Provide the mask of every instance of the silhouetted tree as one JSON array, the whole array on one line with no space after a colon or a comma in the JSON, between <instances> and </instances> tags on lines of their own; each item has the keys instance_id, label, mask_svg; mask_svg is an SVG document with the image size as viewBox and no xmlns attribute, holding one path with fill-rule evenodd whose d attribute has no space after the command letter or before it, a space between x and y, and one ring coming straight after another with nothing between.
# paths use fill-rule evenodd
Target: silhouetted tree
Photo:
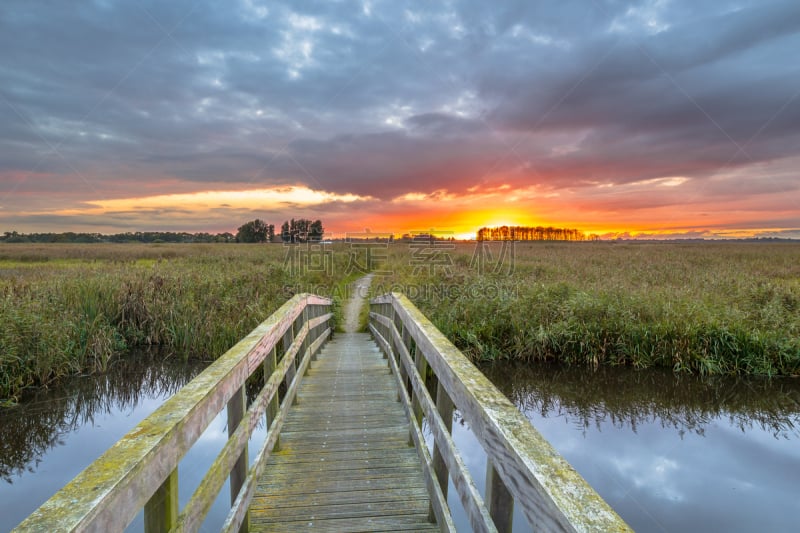
<instances>
[{"instance_id":1,"label":"silhouetted tree","mask_svg":"<svg viewBox=\"0 0 800 533\"><path fill-rule=\"evenodd\" d=\"M477 240L511 241L533 241L531 240L544 241L564 240L571 241L581 241L586 240L585 234L579 230L574 229L547 227L537 226L538 227L516 226L503 226L499 227L483 227L478 230L477 235Z\"/></svg>"},{"instance_id":2,"label":"silhouetted tree","mask_svg":"<svg viewBox=\"0 0 800 533\"><path fill-rule=\"evenodd\" d=\"M292 219L284 222L281 227L281 237L284 242L301 243L309 241L317 241L321 240L324 233L324 229L321 221L317 220L313 222L308 219Z\"/></svg>"},{"instance_id":3,"label":"silhouetted tree","mask_svg":"<svg viewBox=\"0 0 800 533\"><path fill-rule=\"evenodd\" d=\"M314 241L321 241L323 237L324 233L324 229L321 220L315 220L309 227L309 240Z\"/></svg>"},{"instance_id":4,"label":"silhouetted tree","mask_svg":"<svg viewBox=\"0 0 800 533\"><path fill-rule=\"evenodd\" d=\"M286 221L282 224L281 229L281 237L284 243L285 242L291 242L291 229L290 225L288 221Z\"/></svg>"},{"instance_id":5,"label":"silhouetted tree","mask_svg":"<svg viewBox=\"0 0 800 533\"><path fill-rule=\"evenodd\" d=\"M274 232L274 225L270 231L270 226L258 218L254 220L246 223L238 228L236 239L237 242L250 243L266 242L271 239L271 231Z\"/></svg>"}]
</instances>

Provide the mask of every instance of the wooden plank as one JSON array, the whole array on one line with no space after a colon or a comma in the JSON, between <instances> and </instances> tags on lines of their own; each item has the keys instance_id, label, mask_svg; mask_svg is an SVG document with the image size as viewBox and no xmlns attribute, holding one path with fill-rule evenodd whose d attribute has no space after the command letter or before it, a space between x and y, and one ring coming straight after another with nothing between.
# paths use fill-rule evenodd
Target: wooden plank
<instances>
[{"instance_id":1,"label":"wooden plank","mask_svg":"<svg viewBox=\"0 0 800 533\"><path fill-rule=\"evenodd\" d=\"M281 512L282 520L290 522L294 521L327 519L334 518L357 518L373 516L384 516L388 515L397 516L412 514L418 515L427 511L428 500L426 496L420 499L405 499L392 501L370 502L361 502L324 507L316 505L300 507L284 508Z\"/></svg>"},{"instance_id":2,"label":"wooden plank","mask_svg":"<svg viewBox=\"0 0 800 533\"><path fill-rule=\"evenodd\" d=\"M256 527L261 526L272 532L287 532L306 531L339 533L344 532L356 533L365 532L398 531L439 531L436 525L425 522L425 513L416 516L412 515L372 518L345 518L339 519L295 521L275 524L256 524Z\"/></svg>"},{"instance_id":3,"label":"wooden plank","mask_svg":"<svg viewBox=\"0 0 800 533\"><path fill-rule=\"evenodd\" d=\"M407 445L408 419L396 400L397 390L386 362L368 334L340 334L324 348L310 366L297 395L298 403L289 410L281 436L281 450L271 454L259 479L249 508L251 531L294 531L305 528L319 531L436 530L437 526L428 521L429 494L415 450Z\"/></svg>"},{"instance_id":4,"label":"wooden plank","mask_svg":"<svg viewBox=\"0 0 800 533\"><path fill-rule=\"evenodd\" d=\"M331 472L345 470L365 469L374 468L403 468L409 466L419 467L419 462L415 459L411 461L404 457L397 457L397 454L390 453L377 456L373 453L372 458L351 458L345 452L335 460L330 459L323 461L312 459L308 459L304 461L300 461L295 458L275 457L271 465L273 469L269 474L284 475L274 466L284 463L294 463L301 462L306 463L301 467L311 475L315 472ZM304 454L297 457L308 457L308 454Z\"/></svg>"},{"instance_id":5,"label":"wooden plank","mask_svg":"<svg viewBox=\"0 0 800 533\"><path fill-rule=\"evenodd\" d=\"M337 428L344 431L350 427L362 426L372 424L381 424L384 416L393 416L399 419L405 418L402 414L390 411L387 409L380 410L370 406L363 406L363 410L357 411L354 409L347 414L336 413L324 415L316 413L303 414L299 413L286 423L284 431L291 432L295 428L301 429L308 426L309 423L316 423L319 421L329 422Z\"/></svg>"},{"instance_id":6,"label":"wooden plank","mask_svg":"<svg viewBox=\"0 0 800 533\"><path fill-rule=\"evenodd\" d=\"M270 522L279 525L286 510L295 507L315 507L323 510L341 505L365 504L383 502L402 502L410 500L426 499L427 491L423 488L396 488L381 490L348 490L319 494L314 493L283 495L274 494L269 501L256 497L250 506L251 524ZM420 525L429 523L427 517L427 507Z\"/></svg>"},{"instance_id":7,"label":"wooden plank","mask_svg":"<svg viewBox=\"0 0 800 533\"><path fill-rule=\"evenodd\" d=\"M326 418L318 418L315 424L315 429L306 431L294 424L292 430L286 430L282 431L282 437L288 441L293 442L297 445L306 442L321 440L335 441L340 440L352 441L360 439L362 434L368 435L372 438L385 436L393 440L400 431L399 425L404 421L404 417L398 416L394 413L386 411L388 419L370 418L369 425L366 421L366 416L355 415L362 420L351 421L344 426L340 426ZM394 422L399 426L389 426Z\"/></svg>"},{"instance_id":8,"label":"wooden plank","mask_svg":"<svg viewBox=\"0 0 800 533\"><path fill-rule=\"evenodd\" d=\"M319 468L309 469L307 473L309 479L322 481L330 478L343 479L378 479L386 477L400 477L405 475L412 476L418 471L418 465L416 461L405 464L384 465L383 463L376 465L363 465L355 460L350 462L342 462L333 464L333 468ZM289 473L284 473L276 470L269 473L269 484L275 484L283 482L294 482L295 478ZM343 463L348 465L343 468L336 468Z\"/></svg>"},{"instance_id":9,"label":"wooden plank","mask_svg":"<svg viewBox=\"0 0 800 533\"><path fill-rule=\"evenodd\" d=\"M329 452L323 456L313 453L295 453L290 450L281 450L279 453L271 455L270 464L274 463L285 462L290 463L294 462L327 463L344 460L358 460L366 464L374 463L380 461L402 461L403 457L397 455L399 449L363 450L345 450Z\"/></svg>"},{"instance_id":10,"label":"wooden plank","mask_svg":"<svg viewBox=\"0 0 800 533\"><path fill-rule=\"evenodd\" d=\"M280 492L281 496L285 496L295 504L305 496L311 493L315 499L330 497L334 494L347 493L355 493L361 491L366 491L373 495L387 490L387 495L382 498L395 497L396 493L392 490L399 486L413 494L419 494L425 498L427 494L426 487L418 471L410 473L406 471L395 476L383 477L350 477L346 479L339 479L330 476L326 478L314 477L304 477L300 479L290 479L284 478L259 485L259 489ZM292 497L297 494L297 498Z\"/></svg>"},{"instance_id":11,"label":"wooden plank","mask_svg":"<svg viewBox=\"0 0 800 533\"><path fill-rule=\"evenodd\" d=\"M284 438L284 443L295 451L299 452L307 449L314 453L324 454L337 451L376 450L384 450L389 446L393 445L403 433L399 428L386 429L382 428L365 428L360 431L351 431L345 434L321 434L317 436L306 438L302 437L295 439L291 433L289 439Z\"/></svg>"}]
</instances>

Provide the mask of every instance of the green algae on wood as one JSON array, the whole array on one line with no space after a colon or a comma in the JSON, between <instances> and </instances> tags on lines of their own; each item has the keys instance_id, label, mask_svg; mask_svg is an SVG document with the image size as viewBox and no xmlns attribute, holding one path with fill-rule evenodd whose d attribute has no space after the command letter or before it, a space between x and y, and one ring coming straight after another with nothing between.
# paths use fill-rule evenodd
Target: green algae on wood
<instances>
[{"instance_id":1,"label":"green algae on wood","mask_svg":"<svg viewBox=\"0 0 800 533\"><path fill-rule=\"evenodd\" d=\"M281 337L294 323L308 305L330 305L330 300L307 294L299 294L290 299L274 313L119 441L19 525L14 531L110 531L123 530L175 470L180 460L213 419L244 384L255 368L259 367Z\"/></svg>"},{"instance_id":2,"label":"green algae on wood","mask_svg":"<svg viewBox=\"0 0 800 533\"><path fill-rule=\"evenodd\" d=\"M374 314L388 315L402 323L404 331L408 331L446 392L469 425L494 466L499 479L513 496L515 501L532 527L545 531L631 531L629 527L617 514L553 447L548 443L519 411L403 294L390 293L371 300L378 310L390 306L392 310ZM373 317L383 330L389 328L387 321Z\"/></svg>"}]
</instances>

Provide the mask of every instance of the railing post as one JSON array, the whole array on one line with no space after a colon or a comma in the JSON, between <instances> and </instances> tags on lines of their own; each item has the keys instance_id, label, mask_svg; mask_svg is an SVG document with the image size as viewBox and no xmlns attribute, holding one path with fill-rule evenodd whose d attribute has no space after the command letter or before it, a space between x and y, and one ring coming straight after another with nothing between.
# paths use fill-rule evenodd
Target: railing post
<instances>
[{"instance_id":1,"label":"railing post","mask_svg":"<svg viewBox=\"0 0 800 533\"><path fill-rule=\"evenodd\" d=\"M246 392L244 384L233 396L228 402L227 407L228 436L231 437L242 420L246 412ZM248 467L248 446L246 443L241 454L237 460L230 474L230 496L231 504L234 504L241 488L246 480ZM240 528L240 532L245 533L249 530L249 512L248 510Z\"/></svg>"},{"instance_id":2,"label":"railing post","mask_svg":"<svg viewBox=\"0 0 800 533\"><path fill-rule=\"evenodd\" d=\"M405 370L400 354L399 348L395 346L394 350L397 355L396 360L398 364L399 376L403 387L405 387L406 381L406 374ZM401 328L399 331L402 338L405 334L405 325L401 323ZM398 387L397 396L397 400L399 403L402 399L402 394L400 389ZM391 344L394 345L393 339ZM394 337L392 335L392 340Z\"/></svg>"},{"instance_id":3,"label":"railing post","mask_svg":"<svg viewBox=\"0 0 800 533\"><path fill-rule=\"evenodd\" d=\"M394 309L390 303L383 303L382 306L382 314L386 317L390 319L394 316ZM385 325L382 324L380 327L385 338L389 333L389 328Z\"/></svg>"},{"instance_id":4,"label":"railing post","mask_svg":"<svg viewBox=\"0 0 800 533\"><path fill-rule=\"evenodd\" d=\"M508 533L512 532L513 511L514 502L513 497L495 469L490 458L487 458L486 485L486 491L485 498L488 508L489 513L499 533Z\"/></svg>"},{"instance_id":5,"label":"railing post","mask_svg":"<svg viewBox=\"0 0 800 533\"><path fill-rule=\"evenodd\" d=\"M383 315L388 318L394 323L395 318L395 314L393 306L390 302L389 304L382 304L383 310ZM391 332L390 328L382 324L381 327L384 337L391 347L394 345L392 332ZM384 353L384 358L387 359L387 365L388 363L388 357L391 355L388 353Z\"/></svg>"},{"instance_id":6,"label":"railing post","mask_svg":"<svg viewBox=\"0 0 800 533\"><path fill-rule=\"evenodd\" d=\"M287 352L291 346L295 336L295 322L294 320L288 328L283 337L283 352L282 357L286 357ZM296 370L295 364L293 362L287 369L284 382L287 390L288 390L295 378ZM296 402L296 395L295 398L292 402L293 406Z\"/></svg>"},{"instance_id":7,"label":"railing post","mask_svg":"<svg viewBox=\"0 0 800 533\"><path fill-rule=\"evenodd\" d=\"M411 356L411 336L409 331L407 327L403 324L401 335L402 342L404 346ZM408 374L406 368L398 354L398 366L400 370L400 375L402 379L403 386L408 390Z\"/></svg>"},{"instance_id":8,"label":"railing post","mask_svg":"<svg viewBox=\"0 0 800 533\"><path fill-rule=\"evenodd\" d=\"M452 426L454 406L452 401L441 382L437 382L436 407L443 421L445 427L448 433L452 433ZM432 464L433 469L439 484L445 501L447 500L449 476L447 466L438 445L434 444ZM429 517L432 521L434 518L432 507L429 512Z\"/></svg>"},{"instance_id":9,"label":"railing post","mask_svg":"<svg viewBox=\"0 0 800 533\"><path fill-rule=\"evenodd\" d=\"M302 363L302 359L305 355L305 353L312 340L312 333L310 327L301 345L300 349L298 353L297 361L300 366ZM303 310L302 314L303 320L302 319L301 329L307 325L309 321L312 316L312 311L307 303ZM306 369L305 374L307 374L309 368L307 365Z\"/></svg>"},{"instance_id":10,"label":"railing post","mask_svg":"<svg viewBox=\"0 0 800 533\"><path fill-rule=\"evenodd\" d=\"M327 309L322 306L314 306L310 318L316 318L323 315ZM314 328L314 334L311 338L312 343L317 340L322 331L324 331L324 327L327 323L323 323L318 326ZM317 360L317 352L311 354L311 361L313 362Z\"/></svg>"},{"instance_id":11,"label":"railing post","mask_svg":"<svg viewBox=\"0 0 800 533\"><path fill-rule=\"evenodd\" d=\"M397 321L400 317L396 311L392 302L386 304L386 311L385 315L399 332L402 332L404 326L401 321L398 327ZM384 326L385 331L384 335L386 339L392 347L392 353L387 353L386 358L393 356L397 361L399 357L399 354L395 345L393 332L392 328L388 326Z\"/></svg>"},{"instance_id":12,"label":"railing post","mask_svg":"<svg viewBox=\"0 0 800 533\"><path fill-rule=\"evenodd\" d=\"M419 346L417 344L412 355L417 370L422 380L424 387L425 377L427 370L427 362ZM414 418L410 423L421 427L423 416L423 411L422 406L416 391L412 388L411 395L412 409L414 414ZM411 428L409 432L409 445L412 446L414 445L412 433L415 429Z\"/></svg>"},{"instance_id":13,"label":"railing post","mask_svg":"<svg viewBox=\"0 0 800 533\"><path fill-rule=\"evenodd\" d=\"M159 533L168 532L176 526L179 512L178 497L178 471L176 467L168 476L145 505L144 510L144 529L145 533Z\"/></svg>"},{"instance_id":14,"label":"railing post","mask_svg":"<svg viewBox=\"0 0 800 533\"><path fill-rule=\"evenodd\" d=\"M276 344L265 359L263 364L264 368L264 382L266 383L272 375L277 365L277 354L278 348ZM266 409L266 428L269 429L273 421L276 417L278 413L280 403L277 389ZM280 444L280 435L275 440L273 451L278 451L281 449Z\"/></svg>"},{"instance_id":15,"label":"railing post","mask_svg":"<svg viewBox=\"0 0 800 533\"><path fill-rule=\"evenodd\" d=\"M415 365L424 386L426 382L427 368L428 364L424 354L419 345L415 345L414 356ZM422 423L423 413L422 407L418 395L414 391L412 399L412 406L418 426Z\"/></svg>"},{"instance_id":16,"label":"railing post","mask_svg":"<svg viewBox=\"0 0 800 533\"><path fill-rule=\"evenodd\" d=\"M453 402L441 382L436 385L436 408L448 433L453 433ZM448 478L447 463L444 462L444 458L438 446L434 446L433 453L433 468L445 498L447 498L447 484Z\"/></svg>"}]
</instances>

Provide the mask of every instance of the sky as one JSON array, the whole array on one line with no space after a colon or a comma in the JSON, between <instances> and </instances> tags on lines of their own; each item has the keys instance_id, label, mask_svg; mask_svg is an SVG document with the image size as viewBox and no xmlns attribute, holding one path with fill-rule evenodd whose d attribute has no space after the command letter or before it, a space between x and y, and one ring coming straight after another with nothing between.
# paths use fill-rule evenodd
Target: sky
<instances>
[{"instance_id":1,"label":"sky","mask_svg":"<svg viewBox=\"0 0 800 533\"><path fill-rule=\"evenodd\" d=\"M255 217L278 225L289 217L322 219L330 236L362 231L403 233L430 230L467 238L479 227L507 224L569 227L609 237L800 237L800 1L667 0L341 1L180 0L51 2L32 0L3 0L0 10L0 232L232 231Z\"/></svg>"}]
</instances>

